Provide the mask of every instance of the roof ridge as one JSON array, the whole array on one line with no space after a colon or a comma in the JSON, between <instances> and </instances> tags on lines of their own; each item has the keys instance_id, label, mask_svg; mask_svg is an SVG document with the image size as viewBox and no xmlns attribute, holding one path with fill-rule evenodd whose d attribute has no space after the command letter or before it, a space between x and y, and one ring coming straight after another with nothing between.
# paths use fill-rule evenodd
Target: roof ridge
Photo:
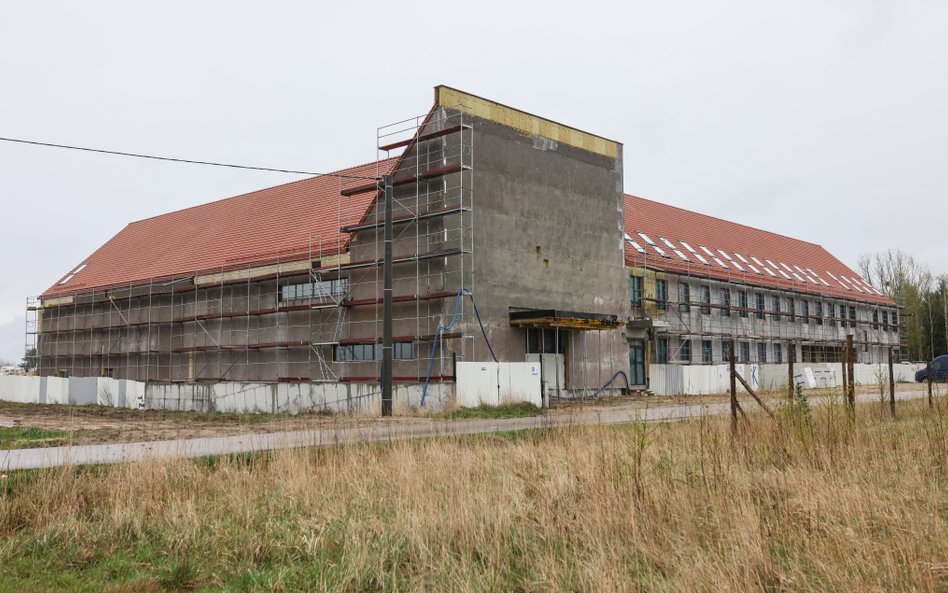
<instances>
[{"instance_id":1,"label":"roof ridge","mask_svg":"<svg viewBox=\"0 0 948 593\"><path fill-rule=\"evenodd\" d=\"M820 244L764 229L722 218L718 216L707 214L693 210L688 209L651 199L631 194L626 193L625 196L681 211L699 215L729 224L764 233L778 237L814 246L826 251L824 247Z\"/></svg>"},{"instance_id":2,"label":"roof ridge","mask_svg":"<svg viewBox=\"0 0 948 593\"><path fill-rule=\"evenodd\" d=\"M296 184L310 181L324 177L333 176L340 173L387 162L396 160L399 156L395 156L380 160L372 161L361 164L342 168L329 172L258 189L197 204L178 209L165 212L129 222L126 227L143 222L186 211L258 193Z\"/></svg>"}]
</instances>

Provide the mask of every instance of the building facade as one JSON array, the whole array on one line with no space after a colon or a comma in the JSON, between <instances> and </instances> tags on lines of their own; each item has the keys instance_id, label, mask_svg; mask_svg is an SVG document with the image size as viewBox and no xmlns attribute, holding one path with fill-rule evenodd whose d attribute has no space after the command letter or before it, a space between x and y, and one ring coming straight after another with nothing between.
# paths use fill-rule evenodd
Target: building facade
<instances>
[{"instance_id":1,"label":"building facade","mask_svg":"<svg viewBox=\"0 0 948 593\"><path fill-rule=\"evenodd\" d=\"M661 365L726 365L732 341L737 363L786 364L790 359L807 364L839 363L848 335L853 337L856 363L877 364L887 362L889 346L897 348L899 342L898 311L894 303L818 245L632 196L626 196L626 260L628 268L631 314L628 324L633 353L630 366L642 359L637 375L663 371ZM635 348L644 351L637 358Z\"/></svg>"},{"instance_id":2,"label":"building facade","mask_svg":"<svg viewBox=\"0 0 948 593\"><path fill-rule=\"evenodd\" d=\"M406 382L452 381L457 361L540 361L549 391L591 393L628 364L623 321L629 307L622 237L622 151L619 143L447 87L436 87L434 106L419 118L379 129L377 162L132 223L52 286L30 307L40 375L107 376L157 382L283 381L377 382L380 374L382 323L382 265L384 209L378 177L385 173L393 178L393 279L394 378ZM582 289L566 281L582 271Z\"/></svg>"},{"instance_id":3,"label":"building facade","mask_svg":"<svg viewBox=\"0 0 948 593\"><path fill-rule=\"evenodd\" d=\"M547 392L563 395L588 395L629 385L647 386L651 364L714 364L725 359L724 345L735 339L739 360L780 363L792 339L797 360L835 360L847 333L854 333L862 359L873 360L898 338L894 305L818 246L623 194L622 144L452 88L438 86L432 108L420 117L379 128L376 162L131 223L29 305L28 332L40 375L107 376L151 382L377 382L380 374L383 293L384 207L380 176L392 178L394 379L403 382L453 381L458 361L539 361Z\"/></svg>"}]
</instances>

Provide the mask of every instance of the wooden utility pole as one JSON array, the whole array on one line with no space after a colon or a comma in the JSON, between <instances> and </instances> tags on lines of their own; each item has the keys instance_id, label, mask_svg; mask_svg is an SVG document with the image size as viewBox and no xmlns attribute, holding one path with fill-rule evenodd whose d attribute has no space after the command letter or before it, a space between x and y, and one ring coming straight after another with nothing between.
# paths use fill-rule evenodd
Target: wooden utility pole
<instances>
[{"instance_id":1,"label":"wooden utility pole","mask_svg":"<svg viewBox=\"0 0 948 593\"><path fill-rule=\"evenodd\" d=\"M841 362L842 379L844 395L848 395L848 357L847 346L844 344L842 347L840 362Z\"/></svg>"},{"instance_id":2,"label":"wooden utility pole","mask_svg":"<svg viewBox=\"0 0 948 593\"><path fill-rule=\"evenodd\" d=\"M854 348L853 335L849 334L847 337L847 343L848 359L847 364L849 379L847 398L850 407L854 412L855 404L855 390L854 367L855 352Z\"/></svg>"},{"instance_id":3,"label":"wooden utility pole","mask_svg":"<svg viewBox=\"0 0 948 593\"><path fill-rule=\"evenodd\" d=\"M793 400L795 396L794 367L795 351L795 346L793 340L788 340L787 345L788 369L788 399Z\"/></svg>"},{"instance_id":4,"label":"wooden utility pole","mask_svg":"<svg viewBox=\"0 0 948 593\"><path fill-rule=\"evenodd\" d=\"M929 409L933 409L932 381L931 368L931 357L926 364L927 388Z\"/></svg>"},{"instance_id":5,"label":"wooden utility pole","mask_svg":"<svg viewBox=\"0 0 948 593\"><path fill-rule=\"evenodd\" d=\"M383 344L381 416L391 416L393 411L393 314L392 310L393 302L392 298L393 282L393 183L391 175L383 175L382 179L384 191L384 209L385 215L384 222L383 301Z\"/></svg>"},{"instance_id":6,"label":"wooden utility pole","mask_svg":"<svg viewBox=\"0 0 948 593\"><path fill-rule=\"evenodd\" d=\"M729 340L729 347L730 384L730 399L731 425L732 433L736 434L737 430L737 415L738 405L736 391L736 377L735 354L735 344L733 340Z\"/></svg>"},{"instance_id":7,"label":"wooden utility pole","mask_svg":"<svg viewBox=\"0 0 948 593\"><path fill-rule=\"evenodd\" d=\"M894 370L893 366L894 362L894 346L890 345L888 348L888 367L889 389L889 397L890 413L893 419L896 417L895 402L895 389Z\"/></svg>"}]
</instances>

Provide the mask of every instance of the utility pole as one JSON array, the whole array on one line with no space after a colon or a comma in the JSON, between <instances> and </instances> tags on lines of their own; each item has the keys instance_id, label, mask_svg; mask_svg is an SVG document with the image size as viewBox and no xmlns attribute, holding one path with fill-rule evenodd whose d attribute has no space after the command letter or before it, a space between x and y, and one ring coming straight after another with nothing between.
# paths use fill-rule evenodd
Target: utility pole
<instances>
[{"instance_id":1,"label":"utility pole","mask_svg":"<svg viewBox=\"0 0 948 593\"><path fill-rule=\"evenodd\" d=\"M895 402L895 385L893 364L894 358L894 346L889 345L888 350L888 367L889 389L889 400L891 417L894 419L896 417Z\"/></svg>"},{"instance_id":2,"label":"utility pole","mask_svg":"<svg viewBox=\"0 0 948 593\"><path fill-rule=\"evenodd\" d=\"M926 364L927 390L928 398L928 404L930 409L933 409L932 380L932 374L931 362L933 358L933 352L932 352L928 362Z\"/></svg>"},{"instance_id":3,"label":"utility pole","mask_svg":"<svg viewBox=\"0 0 948 593\"><path fill-rule=\"evenodd\" d=\"M855 389L854 366L855 352L853 334L847 334L847 348L848 354L847 359L847 364L849 380L847 399L851 411L855 412Z\"/></svg>"},{"instance_id":4,"label":"utility pole","mask_svg":"<svg viewBox=\"0 0 948 593\"><path fill-rule=\"evenodd\" d=\"M794 369L795 347L793 340L788 340L787 345L788 369L788 399L793 400L795 395Z\"/></svg>"},{"instance_id":5,"label":"utility pole","mask_svg":"<svg viewBox=\"0 0 948 593\"><path fill-rule=\"evenodd\" d=\"M384 250L383 273L384 290L383 299L383 344L381 416L391 416L393 411L393 326L392 317L393 263L393 189L392 176L387 174L382 176L384 200Z\"/></svg>"},{"instance_id":6,"label":"utility pole","mask_svg":"<svg viewBox=\"0 0 948 593\"><path fill-rule=\"evenodd\" d=\"M731 426L732 434L737 434L737 415L738 405L736 393L736 382L735 351L735 344L733 338L729 343L729 353L730 381L730 400Z\"/></svg>"},{"instance_id":7,"label":"utility pole","mask_svg":"<svg viewBox=\"0 0 948 593\"><path fill-rule=\"evenodd\" d=\"M940 282L940 286L942 299L943 309L944 333L946 348L948 351L948 276L942 276Z\"/></svg>"},{"instance_id":8,"label":"utility pole","mask_svg":"<svg viewBox=\"0 0 948 593\"><path fill-rule=\"evenodd\" d=\"M844 395L848 395L848 356L846 344L844 343L841 348L841 359L840 357L842 376L842 383Z\"/></svg>"}]
</instances>

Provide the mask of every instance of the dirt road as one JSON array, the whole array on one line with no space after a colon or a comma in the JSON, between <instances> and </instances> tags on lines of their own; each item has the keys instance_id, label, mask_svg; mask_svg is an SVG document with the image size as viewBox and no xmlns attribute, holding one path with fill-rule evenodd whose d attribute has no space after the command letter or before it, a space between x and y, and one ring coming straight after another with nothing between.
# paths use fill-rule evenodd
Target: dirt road
<instances>
[{"instance_id":1,"label":"dirt road","mask_svg":"<svg viewBox=\"0 0 948 593\"><path fill-rule=\"evenodd\" d=\"M153 457L192 457L291 448L508 431L572 425L603 425L641 421L655 422L729 413L729 405L721 398L668 399L638 398L566 406L534 417L501 419L435 420L424 418L364 418L308 417L278 418L253 424L245 417L224 418L206 414L178 417L171 413L142 413L143 434L165 434L161 430L192 431L188 437L112 442L0 451L0 471L69 465L121 463ZM79 410L68 420L81 430L91 430L98 438L120 426L116 435L124 439L135 432L114 419L96 421L86 417L94 412ZM923 387L916 385L901 385L897 391L897 399L916 399L928 395ZM878 402L878 393L862 392L857 399L861 402ZM817 396L810 399L813 406L825 403L826 397ZM749 412L757 407L751 402L743 400L742 404ZM56 421L35 419L52 426ZM189 428L181 424L190 422L195 425ZM4 410L5 417L10 418L9 410Z\"/></svg>"}]
</instances>

